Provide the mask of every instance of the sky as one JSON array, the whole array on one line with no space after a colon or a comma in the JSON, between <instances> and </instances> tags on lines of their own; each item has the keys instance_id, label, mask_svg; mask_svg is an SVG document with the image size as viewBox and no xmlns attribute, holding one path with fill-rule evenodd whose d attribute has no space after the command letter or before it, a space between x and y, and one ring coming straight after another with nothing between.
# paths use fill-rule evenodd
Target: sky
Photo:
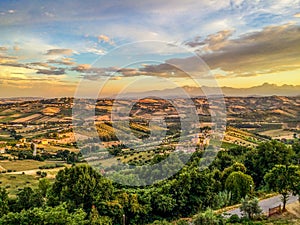
<instances>
[{"instance_id":1,"label":"sky","mask_svg":"<svg viewBox=\"0 0 300 225\"><path fill-rule=\"evenodd\" d=\"M300 85L300 0L184 0L171 0L167 1L149 0L110 0L105 1L101 0L62 0L58 1L46 0L0 0L0 97L35 96L42 97L112 95L124 92L138 92L150 90L160 90L185 86L212 86L242 88L248 88L268 83L276 86L289 85Z\"/></svg>"}]
</instances>

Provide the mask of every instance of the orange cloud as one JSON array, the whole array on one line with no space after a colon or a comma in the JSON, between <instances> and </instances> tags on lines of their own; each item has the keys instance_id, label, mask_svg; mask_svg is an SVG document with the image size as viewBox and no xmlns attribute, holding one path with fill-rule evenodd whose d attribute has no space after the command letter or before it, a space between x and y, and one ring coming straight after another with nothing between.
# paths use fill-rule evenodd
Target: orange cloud
<instances>
[{"instance_id":1,"label":"orange cloud","mask_svg":"<svg viewBox=\"0 0 300 225\"><path fill-rule=\"evenodd\" d=\"M77 66L74 70L82 72L83 71L85 71L91 68L91 65L87 64L81 64Z\"/></svg>"},{"instance_id":2,"label":"orange cloud","mask_svg":"<svg viewBox=\"0 0 300 225\"><path fill-rule=\"evenodd\" d=\"M114 42L107 36L102 34L98 36L98 41L101 42L110 43L108 44L114 45Z\"/></svg>"},{"instance_id":3,"label":"orange cloud","mask_svg":"<svg viewBox=\"0 0 300 225\"><path fill-rule=\"evenodd\" d=\"M299 18L300 18L300 13L298 13L294 15L294 17Z\"/></svg>"},{"instance_id":4,"label":"orange cloud","mask_svg":"<svg viewBox=\"0 0 300 225\"><path fill-rule=\"evenodd\" d=\"M71 55L75 52L71 49L51 49L47 51L46 55Z\"/></svg>"},{"instance_id":5,"label":"orange cloud","mask_svg":"<svg viewBox=\"0 0 300 225\"><path fill-rule=\"evenodd\" d=\"M7 47L1 46L0 47L0 51L7 51L8 50Z\"/></svg>"}]
</instances>

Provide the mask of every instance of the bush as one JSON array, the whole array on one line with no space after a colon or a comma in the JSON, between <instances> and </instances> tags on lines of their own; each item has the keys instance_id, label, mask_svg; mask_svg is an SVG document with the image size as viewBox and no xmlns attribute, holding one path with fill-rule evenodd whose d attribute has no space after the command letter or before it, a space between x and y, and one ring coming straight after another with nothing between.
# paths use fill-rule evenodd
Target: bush
<instances>
[{"instance_id":1,"label":"bush","mask_svg":"<svg viewBox=\"0 0 300 225\"><path fill-rule=\"evenodd\" d=\"M153 222L153 225L171 225L173 224L165 220L161 221L159 220L157 220Z\"/></svg>"},{"instance_id":2,"label":"bush","mask_svg":"<svg viewBox=\"0 0 300 225\"><path fill-rule=\"evenodd\" d=\"M199 214L195 216L194 220L194 224L197 225L221 225L225 224L224 218L220 215L215 214L213 210L209 209L204 212L200 213Z\"/></svg>"},{"instance_id":3,"label":"bush","mask_svg":"<svg viewBox=\"0 0 300 225\"><path fill-rule=\"evenodd\" d=\"M233 216L232 214L228 220L229 223L239 223L240 221L240 219L238 215L234 214Z\"/></svg>"},{"instance_id":4,"label":"bush","mask_svg":"<svg viewBox=\"0 0 300 225\"><path fill-rule=\"evenodd\" d=\"M247 195L245 199L242 199L241 204L240 210L246 214L247 218L252 219L256 216L260 215L262 211L259 205L259 202L257 198L251 199L250 199Z\"/></svg>"},{"instance_id":5,"label":"bush","mask_svg":"<svg viewBox=\"0 0 300 225\"><path fill-rule=\"evenodd\" d=\"M41 172L41 177L43 178L47 176L47 173L45 172Z\"/></svg>"},{"instance_id":6,"label":"bush","mask_svg":"<svg viewBox=\"0 0 300 225\"><path fill-rule=\"evenodd\" d=\"M187 225L191 224L187 221L182 219L180 221L179 219L176 223L176 225Z\"/></svg>"}]
</instances>

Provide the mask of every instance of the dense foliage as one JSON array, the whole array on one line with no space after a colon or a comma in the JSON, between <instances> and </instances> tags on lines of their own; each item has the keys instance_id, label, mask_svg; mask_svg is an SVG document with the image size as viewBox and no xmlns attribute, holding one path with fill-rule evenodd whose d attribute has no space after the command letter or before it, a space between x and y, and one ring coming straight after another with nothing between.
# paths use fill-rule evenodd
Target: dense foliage
<instances>
[{"instance_id":1,"label":"dense foliage","mask_svg":"<svg viewBox=\"0 0 300 225\"><path fill-rule=\"evenodd\" d=\"M15 198L9 198L5 189L0 187L0 224L122 224L125 216L126 224L168 224L168 221L198 214L194 219L194 224L223 224L223 219L213 213L212 209L218 209L224 206L240 202L243 197L243 209L251 219L254 214L258 213L257 200L250 200L246 195L255 195L256 191L268 187L284 195L290 192L299 193L300 188L299 167L292 164L298 161L299 145L296 144L290 147L276 141L269 142L260 144L257 148L236 147L220 151L212 164L207 168L200 170L199 165L202 156L202 152L195 153L191 159L179 172L168 179L161 181L150 186L132 188L111 182L90 166L83 164L63 169L57 175L53 184L44 178L40 179L38 189L25 188L21 190ZM173 170L173 165L169 164L162 171ZM151 176L156 176L157 171L152 171ZM173 162L180 163L180 156Z\"/></svg>"}]
</instances>

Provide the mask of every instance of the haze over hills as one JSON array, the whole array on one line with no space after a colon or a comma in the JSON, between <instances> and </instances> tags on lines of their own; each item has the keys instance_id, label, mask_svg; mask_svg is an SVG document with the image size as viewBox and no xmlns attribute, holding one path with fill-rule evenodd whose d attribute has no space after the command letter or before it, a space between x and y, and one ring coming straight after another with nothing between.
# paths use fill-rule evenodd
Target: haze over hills
<instances>
[{"instance_id":1,"label":"haze over hills","mask_svg":"<svg viewBox=\"0 0 300 225\"><path fill-rule=\"evenodd\" d=\"M300 93L300 85L284 85L280 86L275 84L264 83L264 84L258 86L254 86L249 88L244 88L222 87L218 88L216 87L212 87L202 86L202 88L197 87L185 86L183 88L186 93L191 97L204 96L208 94L219 94L221 90L221 92L226 96L246 97L249 96L274 96L272 95L281 96L298 96ZM179 95L181 87L172 88L161 90L157 90L142 92L136 93L138 92L127 93L122 95L122 97L131 98L141 97L157 96L162 97L183 97Z\"/></svg>"},{"instance_id":2,"label":"haze over hills","mask_svg":"<svg viewBox=\"0 0 300 225\"><path fill-rule=\"evenodd\" d=\"M178 87L174 88L168 88L161 90L154 90L142 92L133 92L123 93L122 95L100 95L99 98L115 98L119 96L119 98L133 98L160 97L169 98L178 97L182 98L182 91L185 91L189 97L196 97L208 95L218 95L222 93L226 96L231 97L237 97L260 96L300 96L300 85L280 85L265 83L264 84L247 88L238 88L223 86L225 87L214 87L202 86L200 89L199 87L185 86L182 88ZM14 102L46 99L60 97L74 97L72 96L55 96L51 97L35 96L22 96L18 97L9 97L0 98L0 104L2 101L9 102Z\"/></svg>"}]
</instances>

